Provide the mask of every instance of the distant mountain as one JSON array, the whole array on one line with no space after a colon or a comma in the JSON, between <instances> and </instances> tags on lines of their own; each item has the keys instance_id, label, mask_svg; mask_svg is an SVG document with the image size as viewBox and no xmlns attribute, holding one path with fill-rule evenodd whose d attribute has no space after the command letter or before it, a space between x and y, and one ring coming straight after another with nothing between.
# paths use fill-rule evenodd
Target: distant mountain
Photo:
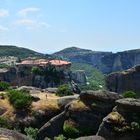
<instances>
[{"instance_id":1,"label":"distant mountain","mask_svg":"<svg viewBox=\"0 0 140 140\"><path fill-rule=\"evenodd\" d=\"M63 56L65 58L73 57L74 56L86 54L92 52L92 50L83 49L75 47L69 47L71 48L67 48L55 53L54 54L54 55L62 57L60 56Z\"/></svg>"},{"instance_id":2,"label":"distant mountain","mask_svg":"<svg viewBox=\"0 0 140 140\"><path fill-rule=\"evenodd\" d=\"M43 56L43 54L39 53L29 49L25 48L17 47L18 46L6 45L0 45L0 57L3 56L13 56L23 58L31 57L38 56Z\"/></svg>"},{"instance_id":3,"label":"distant mountain","mask_svg":"<svg viewBox=\"0 0 140 140\"><path fill-rule=\"evenodd\" d=\"M73 62L80 63L84 63L93 65L95 67L104 73L107 74L112 72L124 70L132 67L136 65L140 64L140 49L126 51L114 53L110 52L101 52L89 50L77 48L75 47L71 47L55 53L53 55L57 57L62 57L60 58L66 59Z\"/></svg>"}]
</instances>

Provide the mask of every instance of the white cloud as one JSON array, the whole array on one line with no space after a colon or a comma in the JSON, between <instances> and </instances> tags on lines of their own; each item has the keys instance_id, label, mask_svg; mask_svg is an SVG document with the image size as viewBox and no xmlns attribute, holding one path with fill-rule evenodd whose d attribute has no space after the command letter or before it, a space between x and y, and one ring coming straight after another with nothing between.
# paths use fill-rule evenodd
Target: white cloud
<instances>
[{"instance_id":1,"label":"white cloud","mask_svg":"<svg viewBox=\"0 0 140 140\"><path fill-rule=\"evenodd\" d=\"M45 23L47 22L42 22L34 20L28 19L19 19L21 20L17 20L16 24L22 26L26 27L28 29L35 29L45 27L46 28L50 27L49 24Z\"/></svg>"},{"instance_id":2,"label":"white cloud","mask_svg":"<svg viewBox=\"0 0 140 140\"><path fill-rule=\"evenodd\" d=\"M9 14L8 10L2 9L0 9L0 17L4 17L9 15Z\"/></svg>"},{"instance_id":3,"label":"white cloud","mask_svg":"<svg viewBox=\"0 0 140 140\"><path fill-rule=\"evenodd\" d=\"M17 14L22 17L28 16L26 15L30 12L35 12L39 11L39 8L30 7L30 8L21 9L20 12L19 10Z\"/></svg>"},{"instance_id":4,"label":"white cloud","mask_svg":"<svg viewBox=\"0 0 140 140\"><path fill-rule=\"evenodd\" d=\"M4 32L8 30L9 29L1 25L0 26L0 32Z\"/></svg>"}]
</instances>

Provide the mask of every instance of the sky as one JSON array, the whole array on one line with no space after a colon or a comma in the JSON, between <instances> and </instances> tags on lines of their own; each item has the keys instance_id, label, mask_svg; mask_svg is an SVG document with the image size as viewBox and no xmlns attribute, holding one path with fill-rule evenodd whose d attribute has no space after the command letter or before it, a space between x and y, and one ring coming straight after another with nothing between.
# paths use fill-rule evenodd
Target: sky
<instances>
[{"instance_id":1,"label":"sky","mask_svg":"<svg viewBox=\"0 0 140 140\"><path fill-rule=\"evenodd\" d=\"M120 51L140 48L140 0L0 0L0 45L14 45L31 49L39 52L46 53L50 53L55 52L68 47L75 46L80 48L89 49L96 51L109 51L116 52Z\"/></svg>"}]
</instances>

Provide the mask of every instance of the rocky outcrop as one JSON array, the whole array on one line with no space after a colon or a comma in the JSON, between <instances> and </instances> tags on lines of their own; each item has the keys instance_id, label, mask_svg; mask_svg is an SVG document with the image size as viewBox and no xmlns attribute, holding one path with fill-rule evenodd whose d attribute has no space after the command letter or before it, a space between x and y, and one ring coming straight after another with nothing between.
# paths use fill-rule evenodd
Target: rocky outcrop
<instances>
[{"instance_id":1,"label":"rocky outcrop","mask_svg":"<svg viewBox=\"0 0 140 140\"><path fill-rule=\"evenodd\" d=\"M74 72L71 74L71 79L75 81L77 83L82 85L86 85L87 81L86 79L86 75L84 70L78 70Z\"/></svg>"},{"instance_id":2,"label":"rocky outcrop","mask_svg":"<svg viewBox=\"0 0 140 140\"><path fill-rule=\"evenodd\" d=\"M91 135L96 134L97 131L99 126L102 121L102 120L112 109L115 105L115 101L120 98L118 94L109 92L107 91L85 91L87 92L82 92L80 95L80 99L78 100L72 101L67 107L67 118L66 122L68 123L77 129L78 129L80 134L83 135L88 134L86 135Z\"/></svg>"},{"instance_id":3,"label":"rocky outcrop","mask_svg":"<svg viewBox=\"0 0 140 140\"><path fill-rule=\"evenodd\" d=\"M100 126L98 131L97 134L98 135L102 136L108 140L139 140L140 136L139 131L140 133L140 120L139 122L140 114L140 101L139 99L135 99L127 98L125 99L121 99L116 101L117 106L113 109L113 111L106 116L103 120L103 121Z\"/></svg>"},{"instance_id":4,"label":"rocky outcrop","mask_svg":"<svg viewBox=\"0 0 140 140\"><path fill-rule=\"evenodd\" d=\"M58 106L61 107L59 108L64 110L65 106L71 102L71 101L75 100L80 96L78 95L71 95L73 96L68 96L60 97L58 100Z\"/></svg>"},{"instance_id":5,"label":"rocky outcrop","mask_svg":"<svg viewBox=\"0 0 140 140\"><path fill-rule=\"evenodd\" d=\"M108 89L108 90L113 91L119 93L121 93L125 91L131 90L135 92L140 96L140 92L139 94L140 88L140 81L139 83L140 77L140 65L137 66L132 68L125 71L113 73L108 75L106 78L106 85Z\"/></svg>"},{"instance_id":6,"label":"rocky outcrop","mask_svg":"<svg viewBox=\"0 0 140 140\"><path fill-rule=\"evenodd\" d=\"M104 91L87 91L81 93L80 98L77 98L77 96L69 96L60 98L58 101L59 106L64 108L64 111L60 114L53 118L49 121L43 126L41 128L38 133L38 138L41 139L46 138L44 137L49 137L53 138L53 137L63 133L66 123L69 127L69 125L77 130L77 138L78 136L91 135L96 134L96 133L98 130L98 128L101 123L103 118L112 110L115 105L115 101L121 98L120 97L118 94L112 92ZM64 107L65 105L65 109Z\"/></svg>"},{"instance_id":7,"label":"rocky outcrop","mask_svg":"<svg viewBox=\"0 0 140 140\"><path fill-rule=\"evenodd\" d=\"M106 140L102 137L98 136L88 136L86 137L82 137L75 139L78 140Z\"/></svg>"},{"instance_id":8,"label":"rocky outcrop","mask_svg":"<svg viewBox=\"0 0 140 140\"><path fill-rule=\"evenodd\" d=\"M92 104L96 104L96 107L95 108L101 112L110 112L115 105L115 101L121 98L118 94L114 92L110 92L105 90L99 90L97 91L85 91L80 94L80 99L87 105L92 106Z\"/></svg>"},{"instance_id":9,"label":"rocky outcrop","mask_svg":"<svg viewBox=\"0 0 140 140\"><path fill-rule=\"evenodd\" d=\"M40 128L37 135L38 139L38 140L42 140L46 137L53 138L53 137L58 135L61 134L62 134L63 130L63 128L64 122L66 118L66 114L65 114L66 112L65 111L55 117L53 118Z\"/></svg>"},{"instance_id":10,"label":"rocky outcrop","mask_svg":"<svg viewBox=\"0 0 140 140\"><path fill-rule=\"evenodd\" d=\"M29 138L22 134L15 131L10 130L2 128L0 128L0 139L3 140L34 140L30 138Z\"/></svg>"}]
</instances>

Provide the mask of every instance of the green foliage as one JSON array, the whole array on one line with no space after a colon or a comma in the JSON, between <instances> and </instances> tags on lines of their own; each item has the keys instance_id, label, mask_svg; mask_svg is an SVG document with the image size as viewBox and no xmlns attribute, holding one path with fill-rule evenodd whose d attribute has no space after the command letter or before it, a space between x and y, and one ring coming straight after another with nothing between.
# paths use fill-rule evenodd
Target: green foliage
<instances>
[{"instance_id":1,"label":"green foliage","mask_svg":"<svg viewBox=\"0 0 140 140\"><path fill-rule=\"evenodd\" d=\"M36 66L32 67L32 68L31 72L37 75L42 75L43 74L43 70L39 67Z\"/></svg>"},{"instance_id":2,"label":"green foliage","mask_svg":"<svg viewBox=\"0 0 140 140\"><path fill-rule=\"evenodd\" d=\"M56 137L54 137L54 140L66 140L66 137L63 135L61 134Z\"/></svg>"},{"instance_id":3,"label":"green foliage","mask_svg":"<svg viewBox=\"0 0 140 140\"><path fill-rule=\"evenodd\" d=\"M0 56L13 56L21 58L24 58L38 56L44 56L41 54L36 52L29 49L23 48L18 47L10 45L0 45Z\"/></svg>"},{"instance_id":4,"label":"green foliage","mask_svg":"<svg viewBox=\"0 0 140 140\"><path fill-rule=\"evenodd\" d=\"M0 93L0 97L1 99L5 99L6 95L4 93Z\"/></svg>"},{"instance_id":5,"label":"green foliage","mask_svg":"<svg viewBox=\"0 0 140 140\"><path fill-rule=\"evenodd\" d=\"M0 117L0 127L10 129L12 128L12 126L9 122L8 119L4 118L5 117Z\"/></svg>"},{"instance_id":6,"label":"green foliage","mask_svg":"<svg viewBox=\"0 0 140 140\"><path fill-rule=\"evenodd\" d=\"M73 93L71 88L66 84L62 85L60 85L57 90L57 93L55 93L59 96L63 96L72 95Z\"/></svg>"},{"instance_id":7,"label":"green foliage","mask_svg":"<svg viewBox=\"0 0 140 140\"><path fill-rule=\"evenodd\" d=\"M137 122L131 122L131 126L132 130L139 129L140 129L140 124Z\"/></svg>"},{"instance_id":8,"label":"green foliage","mask_svg":"<svg viewBox=\"0 0 140 140\"><path fill-rule=\"evenodd\" d=\"M6 82L2 81L0 81L0 91L2 91L7 90L10 86L10 84Z\"/></svg>"},{"instance_id":9,"label":"green foliage","mask_svg":"<svg viewBox=\"0 0 140 140\"><path fill-rule=\"evenodd\" d=\"M0 64L0 68L9 68L10 66L8 64L2 63Z\"/></svg>"},{"instance_id":10,"label":"green foliage","mask_svg":"<svg viewBox=\"0 0 140 140\"><path fill-rule=\"evenodd\" d=\"M24 130L27 136L31 138L36 139L37 137L37 133L38 129L36 128L28 127L27 129L27 126Z\"/></svg>"},{"instance_id":11,"label":"green foliage","mask_svg":"<svg viewBox=\"0 0 140 140\"><path fill-rule=\"evenodd\" d=\"M105 87L105 76L98 70L91 65L90 64L80 63L72 63L71 69L72 71L79 70L84 70L86 74L87 78L87 80L88 84L84 86L82 85L79 86L81 90L93 90L104 89Z\"/></svg>"},{"instance_id":12,"label":"green foliage","mask_svg":"<svg viewBox=\"0 0 140 140\"><path fill-rule=\"evenodd\" d=\"M96 107L97 105L94 101L91 105L92 107Z\"/></svg>"},{"instance_id":13,"label":"green foliage","mask_svg":"<svg viewBox=\"0 0 140 140\"><path fill-rule=\"evenodd\" d=\"M122 93L122 96L125 98L136 98L136 93L132 91L126 91Z\"/></svg>"},{"instance_id":14,"label":"green foliage","mask_svg":"<svg viewBox=\"0 0 140 140\"><path fill-rule=\"evenodd\" d=\"M79 130L75 128L75 127L70 124L66 122L65 122L63 127L63 131L64 135L68 138L75 138L79 136Z\"/></svg>"},{"instance_id":15,"label":"green foliage","mask_svg":"<svg viewBox=\"0 0 140 140\"><path fill-rule=\"evenodd\" d=\"M10 103L15 107L13 108L20 109L28 109L26 108L30 107L31 103L32 103L32 99L31 95L27 92L20 90L21 91L12 89L8 91L8 95Z\"/></svg>"}]
</instances>

